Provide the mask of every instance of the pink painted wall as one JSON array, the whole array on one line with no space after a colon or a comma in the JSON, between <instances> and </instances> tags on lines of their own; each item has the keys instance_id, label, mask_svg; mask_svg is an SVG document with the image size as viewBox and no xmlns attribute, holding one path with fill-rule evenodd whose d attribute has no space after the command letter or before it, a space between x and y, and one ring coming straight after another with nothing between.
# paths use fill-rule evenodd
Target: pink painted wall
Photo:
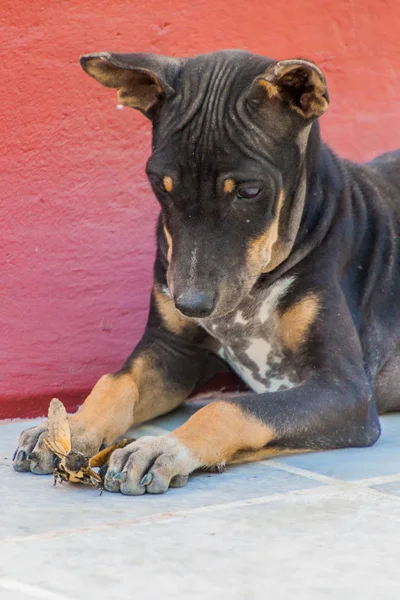
<instances>
[{"instance_id":1,"label":"pink painted wall","mask_svg":"<svg viewBox=\"0 0 400 600\"><path fill-rule=\"evenodd\" d=\"M100 50L160 52L180 56L236 46L279 58L306 57L316 60L327 74L332 104L322 123L323 135L340 154L363 160L400 143L400 118L398 114L400 46L400 6L397 0L389 0L378 5L372 0L270 0L229 0L198 1L180 0L69 0L45 3L38 0L3 0L0 16L1 85L0 228L0 417L43 414L52 395L59 395L72 409L101 374L119 367L141 335L146 318L154 248L153 235L157 206L143 172L150 145L150 125L143 116L129 109L117 110L115 92L102 88L81 71L78 62L79 54Z\"/></svg>"}]
</instances>

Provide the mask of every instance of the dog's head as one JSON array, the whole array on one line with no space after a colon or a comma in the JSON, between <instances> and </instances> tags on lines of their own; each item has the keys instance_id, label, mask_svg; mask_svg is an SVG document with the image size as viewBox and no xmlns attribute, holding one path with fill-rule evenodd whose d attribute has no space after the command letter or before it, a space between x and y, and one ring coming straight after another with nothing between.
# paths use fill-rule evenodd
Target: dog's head
<instances>
[{"instance_id":1,"label":"dog's head","mask_svg":"<svg viewBox=\"0 0 400 600\"><path fill-rule=\"evenodd\" d=\"M304 60L276 61L240 51L222 51L187 59L177 59L151 54L114 54L106 52L81 56L82 68L106 87L117 88L120 103L139 110L151 119L153 127L152 153L147 164L147 173L162 210L165 251L169 263L167 281L176 306L183 314L194 317L221 316L232 311L250 291L261 274L273 270L289 256L297 234L303 209L305 193L306 149L312 122L326 110L329 100L324 76L315 64Z\"/></svg>"}]
</instances>

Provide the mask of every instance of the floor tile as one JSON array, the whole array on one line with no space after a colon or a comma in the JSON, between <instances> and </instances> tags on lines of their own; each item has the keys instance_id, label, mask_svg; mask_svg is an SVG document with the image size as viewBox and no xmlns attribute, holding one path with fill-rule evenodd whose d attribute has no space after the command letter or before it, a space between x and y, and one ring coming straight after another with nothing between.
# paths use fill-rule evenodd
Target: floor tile
<instances>
[{"instance_id":1,"label":"floor tile","mask_svg":"<svg viewBox=\"0 0 400 600\"><path fill-rule=\"evenodd\" d=\"M396 481L388 483L371 486L375 489L383 493L392 494L390 495L400 496L400 481Z\"/></svg>"},{"instance_id":2,"label":"floor tile","mask_svg":"<svg viewBox=\"0 0 400 600\"><path fill-rule=\"evenodd\" d=\"M93 488L80 485L63 484L52 487L52 476L39 476L26 473L16 473L8 465L0 464L0 475L3 489L2 496L3 511L0 517L0 538L12 536L25 536L35 532L43 533L56 529L69 529L87 526L94 522L99 523L115 522L131 517L140 517L178 510L182 510L268 495L281 494L295 490L308 489L322 485L309 479L254 463L254 464L233 466L223 473L202 473L193 475L184 489L170 489L167 494L158 496L147 495L139 497L131 497L103 492L102 496Z\"/></svg>"},{"instance_id":3,"label":"floor tile","mask_svg":"<svg viewBox=\"0 0 400 600\"><path fill-rule=\"evenodd\" d=\"M0 544L1 557L0 576L49 589L75 600L87 600L88 594L97 600L109 600L133 597L148 600L161 597L165 600L180 598L187 600L264 600L270 596L277 600L318 600L397 599L400 589L400 574L398 566L398 541L400 534L400 501L387 497L378 497L367 491L340 492L330 487L322 487L295 498L285 497L266 504L252 504L239 507L225 506L207 514L195 513L167 521L134 525L102 531L79 531L50 540L37 538Z\"/></svg>"},{"instance_id":4,"label":"floor tile","mask_svg":"<svg viewBox=\"0 0 400 600\"><path fill-rule=\"evenodd\" d=\"M234 466L221 474L204 473L193 476L186 487L160 496L129 497L104 492L102 496L90 487L67 485L52 487L52 477L15 473L10 464L20 430L35 423L18 421L0 424L0 600L27 600L34 597L40 600L109 600L136 597L144 600L181 598L185 600L263 600L271 595L276 600L359 600L395 599L400 593L398 540L400 536L400 481L363 483L349 485L345 483L400 474L400 414L382 418L383 431L381 439L371 448L334 451L277 458L274 462L287 471L264 462ZM171 414L135 430L134 435L150 435L174 429L203 404L202 400L188 404ZM314 479L315 474L333 478L326 486ZM294 467L310 471L303 474L289 471Z\"/></svg>"}]
</instances>

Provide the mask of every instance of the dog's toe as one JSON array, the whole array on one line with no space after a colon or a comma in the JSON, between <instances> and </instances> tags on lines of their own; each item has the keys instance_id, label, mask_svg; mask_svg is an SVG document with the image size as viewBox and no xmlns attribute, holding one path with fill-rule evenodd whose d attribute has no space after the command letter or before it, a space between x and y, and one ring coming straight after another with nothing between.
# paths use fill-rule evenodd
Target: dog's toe
<instances>
[{"instance_id":1,"label":"dog's toe","mask_svg":"<svg viewBox=\"0 0 400 600\"><path fill-rule=\"evenodd\" d=\"M181 487L186 484L190 472L197 466L184 446L171 436L161 436L159 437L143 437L122 449L115 451L111 457L108 470L104 480L105 488L110 491L118 491L127 495L141 495L147 492L153 494L159 494L167 491L169 487Z\"/></svg>"},{"instance_id":2,"label":"dog's toe","mask_svg":"<svg viewBox=\"0 0 400 600\"><path fill-rule=\"evenodd\" d=\"M47 432L46 425L40 425L26 430L21 433L18 446L13 458L13 467L16 471L23 472L31 472L37 474L48 474L52 472L53 468L53 461L54 455L48 448L44 442L44 438Z\"/></svg>"}]
</instances>

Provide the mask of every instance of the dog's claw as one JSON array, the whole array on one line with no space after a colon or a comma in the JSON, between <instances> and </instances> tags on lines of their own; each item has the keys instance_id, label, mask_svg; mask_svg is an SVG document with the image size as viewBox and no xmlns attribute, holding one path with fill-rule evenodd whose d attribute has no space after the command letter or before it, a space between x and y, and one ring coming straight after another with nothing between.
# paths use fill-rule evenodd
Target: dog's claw
<instances>
[{"instance_id":1,"label":"dog's claw","mask_svg":"<svg viewBox=\"0 0 400 600\"><path fill-rule=\"evenodd\" d=\"M127 472L123 472L119 473L113 477L113 481L118 481L116 482L122 483L126 482L127 478Z\"/></svg>"},{"instance_id":2,"label":"dog's claw","mask_svg":"<svg viewBox=\"0 0 400 600\"><path fill-rule=\"evenodd\" d=\"M28 459L27 458L27 451L24 449L19 449L16 453L13 462L13 466L15 470L20 472L29 471L30 469L30 464Z\"/></svg>"},{"instance_id":3,"label":"dog's claw","mask_svg":"<svg viewBox=\"0 0 400 600\"><path fill-rule=\"evenodd\" d=\"M27 456L26 451L22 449L23 450L20 450L18 454L17 461L20 463L26 460Z\"/></svg>"},{"instance_id":4,"label":"dog's claw","mask_svg":"<svg viewBox=\"0 0 400 600\"><path fill-rule=\"evenodd\" d=\"M153 479L153 476L151 472L149 472L141 479L140 484L141 486L145 486L150 485Z\"/></svg>"},{"instance_id":5,"label":"dog's claw","mask_svg":"<svg viewBox=\"0 0 400 600\"><path fill-rule=\"evenodd\" d=\"M29 462L27 459L27 452L23 449L21 449L16 452L15 458L13 462L14 464L14 468L18 471L28 471L29 469Z\"/></svg>"}]
</instances>

